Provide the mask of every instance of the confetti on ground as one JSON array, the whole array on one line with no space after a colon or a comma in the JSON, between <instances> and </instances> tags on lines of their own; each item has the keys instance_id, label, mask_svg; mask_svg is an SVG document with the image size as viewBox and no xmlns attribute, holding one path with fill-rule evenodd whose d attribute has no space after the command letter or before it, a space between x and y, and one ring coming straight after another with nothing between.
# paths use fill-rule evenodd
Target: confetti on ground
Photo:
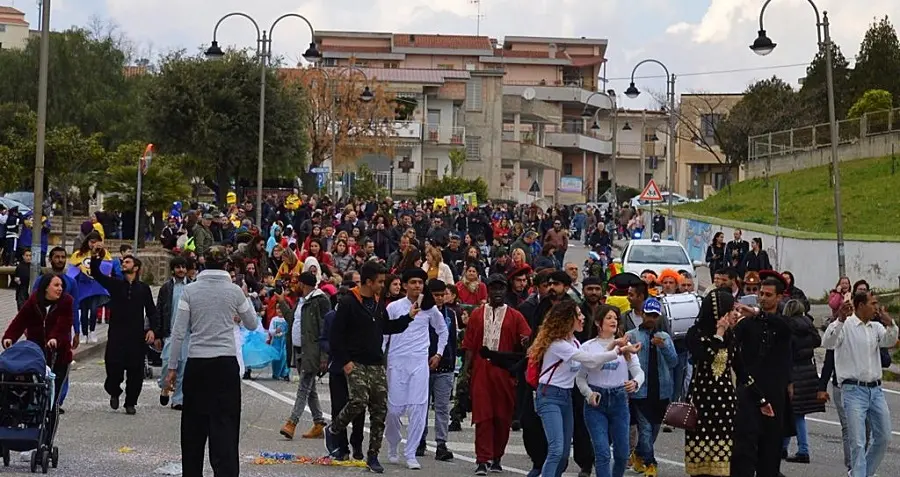
<instances>
[{"instance_id":1,"label":"confetti on ground","mask_svg":"<svg viewBox=\"0 0 900 477\"><path fill-rule=\"evenodd\" d=\"M261 452L259 457L254 458L253 463L257 465L299 464L329 466L354 467L359 467L364 468L366 465L364 461L358 460L350 460L342 461L336 460L330 457L320 457L316 458L307 456L303 456L287 453L281 453Z\"/></svg>"},{"instance_id":2,"label":"confetti on ground","mask_svg":"<svg viewBox=\"0 0 900 477\"><path fill-rule=\"evenodd\" d=\"M124 453L125 454L134 452L134 449L130 447L126 446L124 446L118 449L119 454L120 453Z\"/></svg>"}]
</instances>

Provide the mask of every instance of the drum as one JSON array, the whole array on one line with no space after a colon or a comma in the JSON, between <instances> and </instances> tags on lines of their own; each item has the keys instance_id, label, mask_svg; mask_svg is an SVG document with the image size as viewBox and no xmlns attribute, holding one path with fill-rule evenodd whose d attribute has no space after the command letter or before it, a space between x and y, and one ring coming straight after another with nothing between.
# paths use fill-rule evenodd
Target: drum
<instances>
[{"instance_id":1,"label":"drum","mask_svg":"<svg viewBox=\"0 0 900 477\"><path fill-rule=\"evenodd\" d=\"M676 339L683 338L686 334L688 330L694 323L699 314L702 298L698 295L694 293L682 293L684 294L667 295L660 298L664 313L669 321L672 336Z\"/></svg>"}]
</instances>

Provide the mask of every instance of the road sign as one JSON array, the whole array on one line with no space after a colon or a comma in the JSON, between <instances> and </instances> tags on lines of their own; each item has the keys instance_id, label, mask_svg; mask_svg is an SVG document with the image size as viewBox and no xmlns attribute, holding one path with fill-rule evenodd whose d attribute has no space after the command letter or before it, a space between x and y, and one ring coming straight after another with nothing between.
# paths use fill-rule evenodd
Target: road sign
<instances>
[{"instance_id":1,"label":"road sign","mask_svg":"<svg viewBox=\"0 0 900 477\"><path fill-rule=\"evenodd\" d=\"M660 190L653 179L651 179L643 190L640 196L639 195L639 200L643 201L654 202L661 202L663 199Z\"/></svg>"},{"instance_id":2,"label":"road sign","mask_svg":"<svg viewBox=\"0 0 900 477\"><path fill-rule=\"evenodd\" d=\"M535 179L532 184L529 190L529 193L533 193L535 194L540 193L540 188L538 183Z\"/></svg>"},{"instance_id":3,"label":"road sign","mask_svg":"<svg viewBox=\"0 0 900 477\"><path fill-rule=\"evenodd\" d=\"M327 173L329 172L329 168L325 167L314 167L316 168L311 168L309 172L319 174Z\"/></svg>"},{"instance_id":4,"label":"road sign","mask_svg":"<svg viewBox=\"0 0 900 477\"><path fill-rule=\"evenodd\" d=\"M324 173L317 173L317 187L320 188L324 187L326 174Z\"/></svg>"}]
</instances>

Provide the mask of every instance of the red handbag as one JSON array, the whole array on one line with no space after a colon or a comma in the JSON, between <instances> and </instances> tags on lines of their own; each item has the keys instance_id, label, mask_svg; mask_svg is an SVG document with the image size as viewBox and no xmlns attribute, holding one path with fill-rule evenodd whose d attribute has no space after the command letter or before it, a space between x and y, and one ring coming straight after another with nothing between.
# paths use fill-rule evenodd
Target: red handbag
<instances>
[{"instance_id":1,"label":"red handbag","mask_svg":"<svg viewBox=\"0 0 900 477\"><path fill-rule=\"evenodd\" d=\"M540 377L550 372L549 380L552 380L552 376L556 369L563 361L561 359L542 372L541 371L542 360L540 361L530 359L527 366L525 378L527 383L534 389L537 389Z\"/></svg>"}]
</instances>

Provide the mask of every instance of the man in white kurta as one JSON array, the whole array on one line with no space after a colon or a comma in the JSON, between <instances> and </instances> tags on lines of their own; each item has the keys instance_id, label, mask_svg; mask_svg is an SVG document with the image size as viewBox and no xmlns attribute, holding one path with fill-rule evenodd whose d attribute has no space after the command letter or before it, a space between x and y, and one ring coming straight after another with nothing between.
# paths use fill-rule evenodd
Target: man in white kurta
<instances>
[{"instance_id":1,"label":"man in white kurta","mask_svg":"<svg viewBox=\"0 0 900 477\"><path fill-rule=\"evenodd\" d=\"M404 452L407 467L411 469L422 469L415 456L416 447L422 436L427 420L427 410L430 367L437 366L441 358L439 354L429 357L429 326L438 334L438 350L444 350L448 339L448 332L445 320L434 304L433 298L422 293L427 276L420 268L403 272L403 280L406 285L407 297L391 303L387 308L389 319L394 320L406 315L423 314L424 319L415 319L403 333L392 335L385 340L387 362L388 404L385 433L389 446L389 462L398 463L398 447L401 440L401 415L406 414L409 421L406 446ZM419 306L420 297L424 298Z\"/></svg>"}]
</instances>

